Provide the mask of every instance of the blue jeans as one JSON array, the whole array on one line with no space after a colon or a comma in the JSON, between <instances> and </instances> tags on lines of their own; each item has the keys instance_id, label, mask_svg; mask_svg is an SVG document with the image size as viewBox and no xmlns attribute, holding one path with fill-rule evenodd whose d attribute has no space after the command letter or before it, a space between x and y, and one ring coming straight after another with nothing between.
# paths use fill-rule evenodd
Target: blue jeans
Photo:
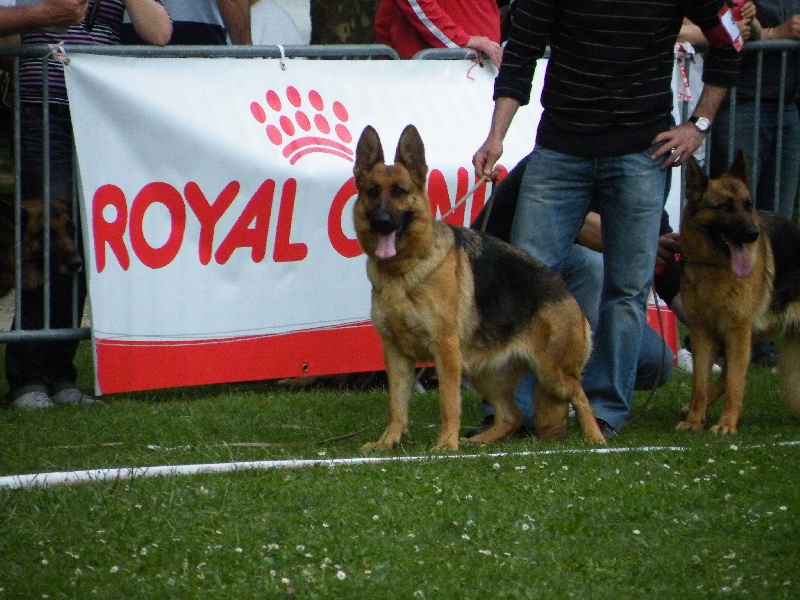
<instances>
[{"instance_id":1,"label":"blue jeans","mask_svg":"<svg viewBox=\"0 0 800 600\"><path fill-rule=\"evenodd\" d=\"M747 100L737 104L734 121L733 146L734 155L739 148L743 148L748 160L748 180L757 208L777 212L788 218L792 218L800 173L800 118L796 104L790 102L785 104L782 127L778 127L778 104L762 101L760 114L756 114L754 101ZM718 111L711 134L711 150L710 171L711 177L717 177L729 170L732 160L729 156L729 142L731 135L730 110L726 107ZM754 154L755 124L758 115L758 149ZM780 155L777 149L777 139L779 130L782 134L782 145ZM779 166L780 170L776 200L776 174Z\"/></svg>"},{"instance_id":2,"label":"blue jeans","mask_svg":"<svg viewBox=\"0 0 800 600\"><path fill-rule=\"evenodd\" d=\"M616 429L621 429L629 415L643 331L647 297L653 274L667 175L650 156L654 149L618 157L592 159L572 156L537 147L531 155L524 174L511 233L511 243L526 250L564 277L574 241L592 201L601 216L604 250L602 291L599 300L597 326L594 331L593 351L584 375L584 388L596 414Z\"/></svg>"},{"instance_id":3,"label":"blue jeans","mask_svg":"<svg viewBox=\"0 0 800 600\"><path fill-rule=\"evenodd\" d=\"M574 243L566 262L564 276L569 289L578 302L593 331L597 328L598 312L602 286L603 260L602 254ZM645 325L637 359L636 374L634 390L650 390L660 386L668 381L672 373L674 356L670 348L659 334L650 326ZM515 402L525 420L525 425L531 428L535 426L533 395L536 378L531 374L527 374L515 389ZM482 404L483 414L487 416L494 413L493 408L484 400Z\"/></svg>"}]
</instances>

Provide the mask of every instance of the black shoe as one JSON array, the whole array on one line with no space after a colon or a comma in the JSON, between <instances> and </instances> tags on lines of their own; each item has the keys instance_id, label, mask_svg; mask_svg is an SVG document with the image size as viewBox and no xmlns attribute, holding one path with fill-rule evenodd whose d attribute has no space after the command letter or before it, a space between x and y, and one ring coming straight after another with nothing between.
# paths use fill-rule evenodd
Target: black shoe
<instances>
[{"instance_id":1,"label":"black shoe","mask_svg":"<svg viewBox=\"0 0 800 600\"><path fill-rule=\"evenodd\" d=\"M495 420L494 415L488 415L482 420L480 424L467 430L464 436L468 439L478 435L486 431L493 426Z\"/></svg>"},{"instance_id":2,"label":"black shoe","mask_svg":"<svg viewBox=\"0 0 800 600\"><path fill-rule=\"evenodd\" d=\"M493 426L495 421L494 415L488 415L482 420L480 424L466 431L465 436L468 439L478 435L484 432ZM535 429L524 424L513 436L519 438L535 437Z\"/></svg>"},{"instance_id":3,"label":"black shoe","mask_svg":"<svg viewBox=\"0 0 800 600\"><path fill-rule=\"evenodd\" d=\"M596 420L599 428L602 434L606 440L610 440L618 437L618 433L609 423L602 419L598 418Z\"/></svg>"}]
</instances>

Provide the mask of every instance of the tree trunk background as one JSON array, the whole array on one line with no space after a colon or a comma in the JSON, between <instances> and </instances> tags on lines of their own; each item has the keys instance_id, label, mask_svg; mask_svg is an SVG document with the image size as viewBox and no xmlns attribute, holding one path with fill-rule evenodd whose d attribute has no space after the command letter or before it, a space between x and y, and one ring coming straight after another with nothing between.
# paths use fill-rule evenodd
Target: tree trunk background
<instances>
[{"instance_id":1,"label":"tree trunk background","mask_svg":"<svg viewBox=\"0 0 800 600\"><path fill-rule=\"evenodd\" d=\"M311 44L371 44L375 43L373 26L374 18L380 0L311 0L310 6L311 28Z\"/></svg>"}]
</instances>

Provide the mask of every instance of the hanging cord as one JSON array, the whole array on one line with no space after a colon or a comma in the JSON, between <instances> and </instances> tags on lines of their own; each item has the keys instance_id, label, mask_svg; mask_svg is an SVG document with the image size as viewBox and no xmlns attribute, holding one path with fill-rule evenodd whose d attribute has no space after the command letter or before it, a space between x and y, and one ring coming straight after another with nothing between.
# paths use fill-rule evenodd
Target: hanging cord
<instances>
[{"instance_id":1,"label":"hanging cord","mask_svg":"<svg viewBox=\"0 0 800 600\"><path fill-rule=\"evenodd\" d=\"M285 51L283 45L278 44L276 45L279 50L281 56L280 57L280 67L282 71L286 71L286 67L285 58L286 60Z\"/></svg>"}]
</instances>

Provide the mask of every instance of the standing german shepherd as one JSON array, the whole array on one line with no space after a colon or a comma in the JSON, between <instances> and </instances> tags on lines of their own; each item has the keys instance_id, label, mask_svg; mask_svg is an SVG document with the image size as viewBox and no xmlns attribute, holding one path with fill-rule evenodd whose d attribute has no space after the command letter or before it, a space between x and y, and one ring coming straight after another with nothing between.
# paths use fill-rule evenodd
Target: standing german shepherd
<instances>
[{"instance_id":1,"label":"standing german shepherd","mask_svg":"<svg viewBox=\"0 0 800 600\"><path fill-rule=\"evenodd\" d=\"M708 404L725 393L723 409L718 423L710 429L716 434L735 433L742 408L746 372L750 361L752 339L785 333L778 364L783 397L794 412L800 414L800 229L790 221L774 213L755 210L747 185L746 159L740 150L730 172L717 179L708 179L694 159L687 163L686 190L687 204L682 213L680 232L682 272L680 288L690 327L694 365L692 398L688 413L677 428L682 431L702 429ZM723 370L718 380L709 388L712 363L720 351L724 356Z\"/></svg>"},{"instance_id":2,"label":"standing german shepherd","mask_svg":"<svg viewBox=\"0 0 800 600\"><path fill-rule=\"evenodd\" d=\"M366 450L396 447L407 430L409 401L413 385L415 365L421 361L435 361L440 390L441 424L435 450L459 448L461 373L468 373L475 387L495 408L495 425L469 441L483 445L511 437L524 423L513 399L514 388L525 373L532 370L538 378L535 401L537 434L543 439L566 436L568 403L572 403L587 441L606 443L579 381L591 347L590 329L578 305L556 274L524 252L480 232L435 221L426 192L427 167L422 139L411 124L402 132L393 165L386 165L378 133L368 125L358 141L354 171L358 196L354 209L355 232L367 258L367 273L372 286L372 320L381 336L389 384L389 424L378 441L364 445Z\"/></svg>"}]
</instances>

